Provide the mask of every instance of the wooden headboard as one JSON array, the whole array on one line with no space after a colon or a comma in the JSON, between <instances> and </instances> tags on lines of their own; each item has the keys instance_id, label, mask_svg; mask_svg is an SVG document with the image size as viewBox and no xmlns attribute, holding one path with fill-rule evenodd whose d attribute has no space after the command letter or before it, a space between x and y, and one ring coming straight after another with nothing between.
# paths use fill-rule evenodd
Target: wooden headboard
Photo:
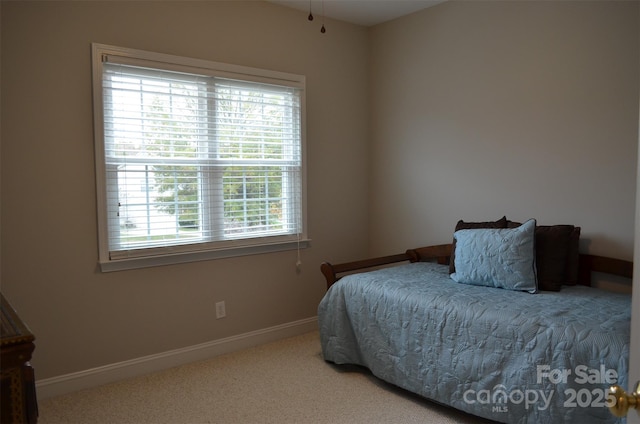
<instances>
[{"instance_id":1,"label":"wooden headboard","mask_svg":"<svg viewBox=\"0 0 640 424\"><path fill-rule=\"evenodd\" d=\"M345 274L351 273L402 262L436 262L440 264L449 264L453 244L443 244L409 249L405 253L378 257L333 265L328 262L321 263L321 271L325 277L328 289ZM633 262L619 259L587 254L579 254L579 263L578 284L587 286L591 286L593 272L609 274L632 279L633 271Z\"/></svg>"}]
</instances>

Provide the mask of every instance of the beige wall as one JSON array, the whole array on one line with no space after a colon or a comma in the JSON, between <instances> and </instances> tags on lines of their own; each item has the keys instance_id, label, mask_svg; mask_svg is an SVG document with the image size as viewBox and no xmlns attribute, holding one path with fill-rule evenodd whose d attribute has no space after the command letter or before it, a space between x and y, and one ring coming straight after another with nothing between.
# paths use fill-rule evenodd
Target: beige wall
<instances>
[{"instance_id":1,"label":"beige wall","mask_svg":"<svg viewBox=\"0 0 640 424\"><path fill-rule=\"evenodd\" d=\"M414 245L450 242L456 220L494 220L504 215L513 220L536 218L540 224L575 223L583 228L582 250L632 260L638 123L638 2L591 1L583 2L474 2L450 1L410 16L375 27L372 32L372 149L371 244L373 253L393 252Z\"/></svg>"},{"instance_id":2,"label":"beige wall","mask_svg":"<svg viewBox=\"0 0 640 424\"><path fill-rule=\"evenodd\" d=\"M34 363L39 380L312 317L325 287L317 267L322 260L353 260L371 253L396 253L414 245L448 242L457 219L537 218L541 224L572 223L583 226L583 250L632 258L638 116L638 2L448 2L370 30L329 20L326 35L302 13L261 2L45 2L1 2L2 265L2 289L38 336ZM307 75L307 105L309 224L312 247L303 252L303 273L295 273L295 251L105 274L97 270L97 251L89 43L109 44ZM215 320L215 301L226 300L228 318Z\"/></svg>"},{"instance_id":3,"label":"beige wall","mask_svg":"<svg viewBox=\"0 0 640 424\"><path fill-rule=\"evenodd\" d=\"M368 131L367 109L368 35L363 27L328 21L326 35L306 20L306 14L262 2L128 2L2 2L2 290L38 337L34 361L38 380L231 336L315 316L317 305L325 288L318 264L327 259L344 260L363 256L367 250L366 189L367 165L365 156ZM312 247L302 252L302 273L297 275L295 251L104 274L97 270L97 237L92 112L90 45L94 42L307 75L308 220ZM226 300L227 318L215 320L215 301Z\"/></svg>"}]
</instances>

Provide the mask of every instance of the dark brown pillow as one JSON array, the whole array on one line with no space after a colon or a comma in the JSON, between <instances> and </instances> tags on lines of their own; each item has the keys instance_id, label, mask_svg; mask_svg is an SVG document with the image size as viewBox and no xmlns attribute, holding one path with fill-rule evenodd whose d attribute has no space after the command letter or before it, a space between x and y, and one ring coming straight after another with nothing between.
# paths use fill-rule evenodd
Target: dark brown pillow
<instances>
[{"instance_id":1,"label":"dark brown pillow","mask_svg":"<svg viewBox=\"0 0 640 424\"><path fill-rule=\"evenodd\" d=\"M536 265L539 290L560 291L562 284L577 285L579 256L578 249L580 228L572 225L556 225L552 226L536 226ZM521 223L508 221L508 228L518 227Z\"/></svg>"},{"instance_id":2,"label":"dark brown pillow","mask_svg":"<svg viewBox=\"0 0 640 424\"><path fill-rule=\"evenodd\" d=\"M461 220L457 222L454 232L459 230L466 229L504 228L507 228L507 222L506 216L504 216L497 221L481 222L465 222ZM452 244L452 248L450 260L449 265L449 272L454 274L455 270L455 253L456 241L454 237Z\"/></svg>"},{"instance_id":3,"label":"dark brown pillow","mask_svg":"<svg viewBox=\"0 0 640 424\"><path fill-rule=\"evenodd\" d=\"M567 264L569 253L570 239L575 227L571 225L558 225L554 226L540 226L536 228L535 236L536 250L536 264L538 276L538 286L540 290L556 291L560 291L562 286L567 280Z\"/></svg>"},{"instance_id":4,"label":"dark brown pillow","mask_svg":"<svg viewBox=\"0 0 640 424\"><path fill-rule=\"evenodd\" d=\"M566 274L566 279L565 284L570 285L577 285L578 281L579 267L579 242L581 227L574 227L569 239L569 247L567 261Z\"/></svg>"}]
</instances>

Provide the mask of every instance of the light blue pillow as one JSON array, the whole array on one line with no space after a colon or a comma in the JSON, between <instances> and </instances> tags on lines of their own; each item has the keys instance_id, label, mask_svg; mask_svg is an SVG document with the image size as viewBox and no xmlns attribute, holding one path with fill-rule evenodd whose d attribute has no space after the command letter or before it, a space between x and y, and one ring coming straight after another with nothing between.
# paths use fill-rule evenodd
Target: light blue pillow
<instances>
[{"instance_id":1,"label":"light blue pillow","mask_svg":"<svg viewBox=\"0 0 640 424\"><path fill-rule=\"evenodd\" d=\"M537 289L537 282L535 258L535 237L536 219L531 219L518 227L511 229L468 229L456 231L454 237L456 241L455 254L455 272L450 276L453 280L459 283L492 287L535 293Z\"/></svg>"}]
</instances>

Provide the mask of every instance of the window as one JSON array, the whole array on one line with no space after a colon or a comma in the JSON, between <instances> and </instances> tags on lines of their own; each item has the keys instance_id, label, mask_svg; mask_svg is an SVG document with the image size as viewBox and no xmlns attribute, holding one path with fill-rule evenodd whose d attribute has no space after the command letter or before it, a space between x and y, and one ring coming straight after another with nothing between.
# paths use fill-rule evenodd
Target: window
<instances>
[{"instance_id":1,"label":"window","mask_svg":"<svg viewBox=\"0 0 640 424\"><path fill-rule=\"evenodd\" d=\"M295 75L94 44L93 51L95 132L100 254L101 270L106 271L297 248L306 243L304 190L305 174L303 155L304 77Z\"/></svg>"}]
</instances>

